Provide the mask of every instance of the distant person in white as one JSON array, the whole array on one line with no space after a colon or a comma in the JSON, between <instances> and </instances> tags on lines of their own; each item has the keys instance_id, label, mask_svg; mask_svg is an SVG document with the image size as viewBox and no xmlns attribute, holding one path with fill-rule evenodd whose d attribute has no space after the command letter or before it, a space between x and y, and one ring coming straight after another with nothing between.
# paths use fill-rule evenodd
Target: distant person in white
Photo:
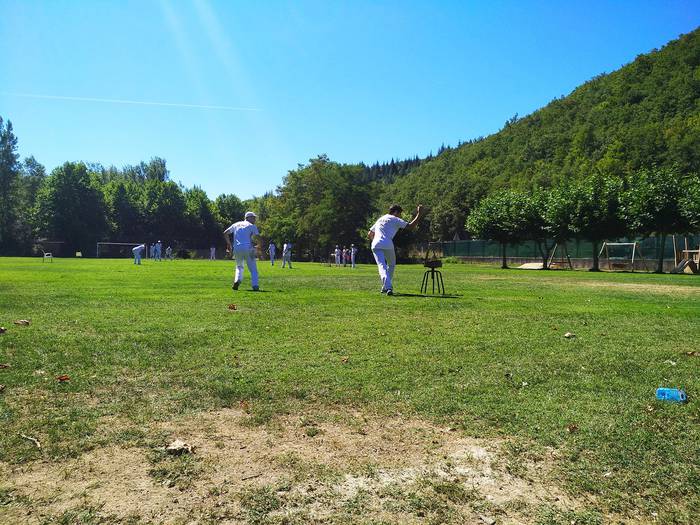
<instances>
[{"instance_id":1,"label":"distant person in white","mask_svg":"<svg viewBox=\"0 0 700 525\"><path fill-rule=\"evenodd\" d=\"M419 221L423 215L423 211L422 206L418 205L416 216L409 223L400 218L403 209L399 205L394 204L389 208L389 213L380 217L370 229L367 236L372 240L371 248L377 263L379 273L382 284L381 293L385 293L388 295L393 295L393 284L392 282L393 274L396 264L396 259L393 241L394 237L399 230L405 228L412 229Z\"/></svg>"},{"instance_id":2,"label":"distant person in white","mask_svg":"<svg viewBox=\"0 0 700 525\"><path fill-rule=\"evenodd\" d=\"M155 246L155 251L156 259L159 261L161 261L162 248L162 244L160 240L158 240Z\"/></svg>"},{"instance_id":3,"label":"distant person in white","mask_svg":"<svg viewBox=\"0 0 700 525\"><path fill-rule=\"evenodd\" d=\"M258 274L255 255L255 248L253 237L260 234L255 224L256 220L256 216L253 212L249 211L245 215L244 220L235 223L230 226L224 231L224 235L227 245L227 253L231 252L236 261L236 268L232 289L237 290L241 283L243 277L244 267L244 262L251 274L251 282L253 291L259 291Z\"/></svg>"},{"instance_id":4,"label":"distant person in white","mask_svg":"<svg viewBox=\"0 0 700 525\"><path fill-rule=\"evenodd\" d=\"M356 257L358 250L358 248L353 244L351 244L350 252L351 258L351 267L354 268L356 267Z\"/></svg>"},{"instance_id":5,"label":"distant person in white","mask_svg":"<svg viewBox=\"0 0 700 525\"><path fill-rule=\"evenodd\" d=\"M283 246L283 250L282 255L283 263L282 267L284 268L287 263L291 270L292 266L291 256L292 254L292 243L286 241Z\"/></svg>"},{"instance_id":6,"label":"distant person in white","mask_svg":"<svg viewBox=\"0 0 700 525\"><path fill-rule=\"evenodd\" d=\"M274 242L270 242L268 249L268 253L270 257L271 265L271 266L275 266L274 265L276 250L276 246Z\"/></svg>"},{"instance_id":7,"label":"distant person in white","mask_svg":"<svg viewBox=\"0 0 700 525\"><path fill-rule=\"evenodd\" d=\"M334 253L335 257L335 263L336 267L339 267L341 262L341 254L342 254L341 250L337 244L335 247Z\"/></svg>"},{"instance_id":8,"label":"distant person in white","mask_svg":"<svg viewBox=\"0 0 700 525\"><path fill-rule=\"evenodd\" d=\"M165 254L166 258L172 260L172 249L169 245L166 249Z\"/></svg>"},{"instance_id":9,"label":"distant person in white","mask_svg":"<svg viewBox=\"0 0 700 525\"><path fill-rule=\"evenodd\" d=\"M131 249L134 256L134 264L139 265L141 264L141 256L142 252L146 249L146 247L143 243Z\"/></svg>"},{"instance_id":10,"label":"distant person in white","mask_svg":"<svg viewBox=\"0 0 700 525\"><path fill-rule=\"evenodd\" d=\"M216 258L216 248L215 246L211 246L210 249L210 260L215 260Z\"/></svg>"}]
</instances>

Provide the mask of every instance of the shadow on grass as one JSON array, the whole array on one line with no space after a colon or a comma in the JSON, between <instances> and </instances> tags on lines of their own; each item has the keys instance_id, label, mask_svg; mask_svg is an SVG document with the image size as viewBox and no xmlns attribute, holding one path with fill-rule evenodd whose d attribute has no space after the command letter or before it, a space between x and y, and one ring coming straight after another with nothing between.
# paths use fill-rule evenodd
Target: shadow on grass
<instances>
[{"instance_id":1,"label":"shadow on grass","mask_svg":"<svg viewBox=\"0 0 700 525\"><path fill-rule=\"evenodd\" d=\"M422 297L426 298L447 299L454 299L462 297L462 295L456 294L443 294L445 295L437 294L424 294L404 293L394 292L393 297Z\"/></svg>"}]
</instances>

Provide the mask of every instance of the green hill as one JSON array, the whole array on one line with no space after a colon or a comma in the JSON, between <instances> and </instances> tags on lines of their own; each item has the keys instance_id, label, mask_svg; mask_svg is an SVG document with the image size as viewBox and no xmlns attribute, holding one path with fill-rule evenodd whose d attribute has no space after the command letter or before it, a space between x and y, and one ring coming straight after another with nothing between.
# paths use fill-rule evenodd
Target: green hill
<instances>
[{"instance_id":1,"label":"green hill","mask_svg":"<svg viewBox=\"0 0 700 525\"><path fill-rule=\"evenodd\" d=\"M465 143L421 164L405 176L399 178L387 187L387 199L413 205L420 202L432 208L432 233L434 237L451 238L454 233L463 231L465 216L479 199L493 189L549 186L563 180L580 177L597 171L623 176L649 165L676 165L685 173L700 173L700 28L656 50L639 56L631 63L612 73L599 76L577 88L568 96L554 100L546 106L521 119L514 118L507 122L502 130L486 138Z\"/></svg>"}]
</instances>

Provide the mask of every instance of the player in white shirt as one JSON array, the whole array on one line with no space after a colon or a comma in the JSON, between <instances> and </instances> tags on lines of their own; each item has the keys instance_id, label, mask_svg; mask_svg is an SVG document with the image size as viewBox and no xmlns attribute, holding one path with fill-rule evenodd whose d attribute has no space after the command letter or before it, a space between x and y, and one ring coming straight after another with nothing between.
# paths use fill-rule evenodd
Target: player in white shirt
<instances>
[{"instance_id":1,"label":"player in white shirt","mask_svg":"<svg viewBox=\"0 0 700 525\"><path fill-rule=\"evenodd\" d=\"M356 257L358 250L358 248L353 244L351 244L350 252L351 260L351 267L354 268L356 267Z\"/></svg>"},{"instance_id":2,"label":"player in white shirt","mask_svg":"<svg viewBox=\"0 0 700 525\"><path fill-rule=\"evenodd\" d=\"M389 295L393 295L393 284L392 282L393 274L396 264L396 259L393 241L394 237L399 230L405 228L412 229L419 221L423 215L423 208L418 204L416 216L409 223L400 218L403 209L399 205L395 204L390 207L388 214L381 216L369 230L368 235L372 242L371 248L377 263L379 273L382 284L381 292Z\"/></svg>"},{"instance_id":3,"label":"player in white shirt","mask_svg":"<svg viewBox=\"0 0 700 525\"><path fill-rule=\"evenodd\" d=\"M134 256L134 264L139 265L141 264L141 256L142 252L146 249L146 245L142 244L132 248L132 252Z\"/></svg>"},{"instance_id":4,"label":"player in white shirt","mask_svg":"<svg viewBox=\"0 0 700 525\"><path fill-rule=\"evenodd\" d=\"M246 212L244 220L235 223L230 226L224 231L224 235L227 245L227 252L231 252L236 261L236 268L232 289L237 290L241 283L243 277L244 267L244 262L251 274L251 282L253 291L259 291L258 274L255 255L255 246L253 237L259 235L258 227L255 224L256 220L256 216L252 211Z\"/></svg>"},{"instance_id":5,"label":"player in white shirt","mask_svg":"<svg viewBox=\"0 0 700 525\"><path fill-rule=\"evenodd\" d=\"M336 267L339 267L341 262L341 254L342 254L341 250L337 244L335 247L334 253L335 257L335 263Z\"/></svg>"},{"instance_id":6,"label":"player in white shirt","mask_svg":"<svg viewBox=\"0 0 700 525\"><path fill-rule=\"evenodd\" d=\"M272 266L274 266L275 257L276 253L276 246L274 242L270 242L268 249L268 253L270 257L271 265Z\"/></svg>"},{"instance_id":7,"label":"player in white shirt","mask_svg":"<svg viewBox=\"0 0 700 525\"><path fill-rule=\"evenodd\" d=\"M291 256L292 254L292 243L286 241L283 246L283 250L282 255L283 263L282 267L284 268L287 263L291 270L292 266Z\"/></svg>"},{"instance_id":8,"label":"player in white shirt","mask_svg":"<svg viewBox=\"0 0 700 525\"><path fill-rule=\"evenodd\" d=\"M156 260L161 261L162 245L161 241L159 240L158 240L155 246L155 254Z\"/></svg>"}]
</instances>

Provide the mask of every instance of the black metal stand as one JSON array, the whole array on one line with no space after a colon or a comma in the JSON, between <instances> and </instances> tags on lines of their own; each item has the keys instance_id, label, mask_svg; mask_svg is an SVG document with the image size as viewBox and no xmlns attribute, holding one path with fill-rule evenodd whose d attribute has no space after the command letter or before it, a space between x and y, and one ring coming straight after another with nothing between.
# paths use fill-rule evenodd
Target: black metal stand
<instances>
[{"instance_id":1,"label":"black metal stand","mask_svg":"<svg viewBox=\"0 0 700 525\"><path fill-rule=\"evenodd\" d=\"M435 268L431 268L426 270L423 277L421 288L421 294L427 294L428 290L428 285L429 279L432 283L432 293L435 294L435 287L437 282L437 288L439 294L445 295L444 283L441 272Z\"/></svg>"}]
</instances>

